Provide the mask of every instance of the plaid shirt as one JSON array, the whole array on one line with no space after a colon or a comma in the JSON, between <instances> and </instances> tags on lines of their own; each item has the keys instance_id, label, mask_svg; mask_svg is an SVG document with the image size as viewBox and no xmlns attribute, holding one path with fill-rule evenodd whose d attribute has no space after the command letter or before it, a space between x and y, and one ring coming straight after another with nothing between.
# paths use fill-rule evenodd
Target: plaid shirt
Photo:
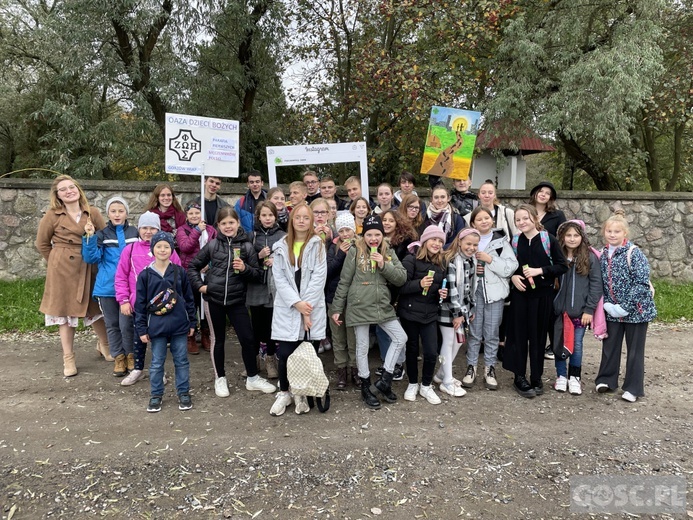
<instances>
[{"instance_id":1,"label":"plaid shirt","mask_svg":"<svg viewBox=\"0 0 693 520\"><path fill-rule=\"evenodd\" d=\"M474 314L475 303L474 299L476 288L476 277L475 272L476 268L474 259L468 259L458 255L449 263L447 276L448 284L448 298L441 304L438 320L441 323L452 323L454 318L463 317L467 323L469 320L470 316Z\"/></svg>"}]
</instances>

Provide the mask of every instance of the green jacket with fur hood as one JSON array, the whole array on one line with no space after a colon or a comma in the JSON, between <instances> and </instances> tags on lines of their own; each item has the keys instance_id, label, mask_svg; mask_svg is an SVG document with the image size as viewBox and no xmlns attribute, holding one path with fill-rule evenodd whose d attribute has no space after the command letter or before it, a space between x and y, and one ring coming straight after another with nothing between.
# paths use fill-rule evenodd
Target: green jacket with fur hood
<instances>
[{"instance_id":1,"label":"green jacket with fur hood","mask_svg":"<svg viewBox=\"0 0 693 520\"><path fill-rule=\"evenodd\" d=\"M391 297L388 283L398 287L402 286L407 278L407 273L392 249L388 248L386 256L392 260L386 260L382 269L377 267L373 274L368 256L360 252L357 247L351 247L344 262L339 283L332 304L332 312L342 314L346 311L344 318L347 326L351 327L356 326L383 323L396 318L395 310L390 301Z\"/></svg>"}]
</instances>

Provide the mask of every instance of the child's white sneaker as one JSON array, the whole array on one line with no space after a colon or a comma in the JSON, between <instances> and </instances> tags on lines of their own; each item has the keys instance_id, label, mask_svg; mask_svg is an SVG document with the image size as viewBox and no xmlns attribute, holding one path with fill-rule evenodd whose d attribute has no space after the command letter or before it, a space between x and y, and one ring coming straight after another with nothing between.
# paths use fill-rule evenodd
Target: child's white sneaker
<instances>
[{"instance_id":1,"label":"child's white sneaker","mask_svg":"<svg viewBox=\"0 0 693 520\"><path fill-rule=\"evenodd\" d=\"M121 386L129 386L134 384L138 381L144 378L144 371L135 369L130 372L121 382Z\"/></svg>"},{"instance_id":2,"label":"child's white sneaker","mask_svg":"<svg viewBox=\"0 0 693 520\"><path fill-rule=\"evenodd\" d=\"M416 396L419 390L419 386L417 383L413 384L410 383L405 391L404 395L404 399L408 401L416 401Z\"/></svg>"},{"instance_id":3,"label":"child's white sneaker","mask_svg":"<svg viewBox=\"0 0 693 520\"><path fill-rule=\"evenodd\" d=\"M246 390L251 391L260 391L268 394L273 393L277 390L276 386L266 380L258 375L252 377L248 377L246 380Z\"/></svg>"},{"instance_id":4,"label":"child's white sneaker","mask_svg":"<svg viewBox=\"0 0 693 520\"><path fill-rule=\"evenodd\" d=\"M582 390L581 379L575 376L571 376L568 381L568 390L571 395L582 395Z\"/></svg>"},{"instance_id":5,"label":"child's white sneaker","mask_svg":"<svg viewBox=\"0 0 693 520\"><path fill-rule=\"evenodd\" d=\"M558 376L554 384L554 389L559 392L566 392L568 385L568 379L564 376Z\"/></svg>"},{"instance_id":6,"label":"child's white sneaker","mask_svg":"<svg viewBox=\"0 0 693 520\"><path fill-rule=\"evenodd\" d=\"M440 391L454 397L461 397L467 394L466 390L460 386L455 385L454 382L449 384L441 383L439 386Z\"/></svg>"},{"instance_id":7,"label":"child's white sneaker","mask_svg":"<svg viewBox=\"0 0 693 520\"><path fill-rule=\"evenodd\" d=\"M271 407L270 414L274 416L280 416L285 413L287 407L293 403L293 397L291 393L287 391L281 391L276 394L275 401Z\"/></svg>"},{"instance_id":8,"label":"child's white sneaker","mask_svg":"<svg viewBox=\"0 0 693 520\"><path fill-rule=\"evenodd\" d=\"M419 390L419 394L427 400L431 404L436 405L441 403L441 399L437 395L431 385L427 386L421 385Z\"/></svg>"},{"instance_id":9,"label":"child's white sneaker","mask_svg":"<svg viewBox=\"0 0 693 520\"><path fill-rule=\"evenodd\" d=\"M226 377L219 377L215 379L215 394L219 397L229 397L230 394L228 386Z\"/></svg>"},{"instance_id":10,"label":"child's white sneaker","mask_svg":"<svg viewBox=\"0 0 693 520\"><path fill-rule=\"evenodd\" d=\"M627 391L622 394L622 399L631 403L635 403L637 401L637 397L631 393Z\"/></svg>"},{"instance_id":11,"label":"child's white sneaker","mask_svg":"<svg viewBox=\"0 0 693 520\"><path fill-rule=\"evenodd\" d=\"M295 413L301 415L299 414L304 414L310 412L310 407L308 402L306 396L294 396L295 409Z\"/></svg>"}]
</instances>

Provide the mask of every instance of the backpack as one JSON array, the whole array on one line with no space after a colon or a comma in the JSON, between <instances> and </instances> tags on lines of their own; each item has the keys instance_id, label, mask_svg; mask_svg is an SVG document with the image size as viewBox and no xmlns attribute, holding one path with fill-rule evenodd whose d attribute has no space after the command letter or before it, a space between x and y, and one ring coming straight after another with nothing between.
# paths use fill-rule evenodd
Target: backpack
<instances>
[{"instance_id":1,"label":"backpack","mask_svg":"<svg viewBox=\"0 0 693 520\"><path fill-rule=\"evenodd\" d=\"M631 267L631 259L633 250L637 248L636 244L632 244L628 249L626 258L629 269L633 269ZM650 280L648 280L649 288L649 289L654 299L655 293L655 289Z\"/></svg>"},{"instance_id":2,"label":"backpack","mask_svg":"<svg viewBox=\"0 0 693 520\"><path fill-rule=\"evenodd\" d=\"M287 359L287 374L291 387L291 392L296 395L306 396L310 407L314 407L314 399L316 397L318 410L323 413L329 409L330 404L329 381L324 372L323 364L318 357L314 347L309 341L303 341Z\"/></svg>"}]
</instances>

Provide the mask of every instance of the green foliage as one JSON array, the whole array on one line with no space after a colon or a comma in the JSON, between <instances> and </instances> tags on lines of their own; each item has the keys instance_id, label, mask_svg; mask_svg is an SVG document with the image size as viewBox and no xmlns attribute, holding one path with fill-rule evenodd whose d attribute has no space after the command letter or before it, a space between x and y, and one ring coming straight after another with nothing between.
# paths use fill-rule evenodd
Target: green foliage
<instances>
[{"instance_id":1,"label":"green foliage","mask_svg":"<svg viewBox=\"0 0 693 520\"><path fill-rule=\"evenodd\" d=\"M24 280L12 282L0 281L0 299L4 302L0 309L0 332L14 331L25 332L44 328L44 315L38 309L44 290L45 278L30 280Z\"/></svg>"},{"instance_id":2,"label":"green foliage","mask_svg":"<svg viewBox=\"0 0 693 520\"><path fill-rule=\"evenodd\" d=\"M652 282L655 288L655 302L658 314L658 321L673 322L684 318L689 321L693 320L693 284L681 284L660 280Z\"/></svg>"}]
</instances>

